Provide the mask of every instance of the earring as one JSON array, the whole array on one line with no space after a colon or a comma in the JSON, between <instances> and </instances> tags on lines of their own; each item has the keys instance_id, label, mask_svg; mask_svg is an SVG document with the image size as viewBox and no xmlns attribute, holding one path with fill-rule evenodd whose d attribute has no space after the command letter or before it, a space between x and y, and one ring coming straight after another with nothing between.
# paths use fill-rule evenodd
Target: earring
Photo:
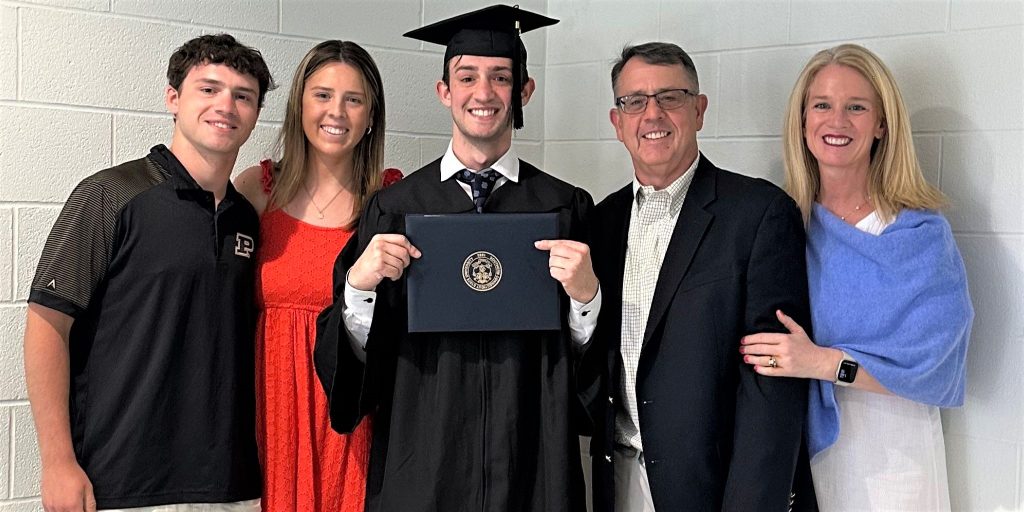
<instances>
[{"instance_id":1,"label":"earring","mask_svg":"<svg viewBox=\"0 0 1024 512\"><path fill-rule=\"evenodd\" d=\"M372 134L372 126L369 126L366 133L368 136L371 132Z\"/></svg>"}]
</instances>

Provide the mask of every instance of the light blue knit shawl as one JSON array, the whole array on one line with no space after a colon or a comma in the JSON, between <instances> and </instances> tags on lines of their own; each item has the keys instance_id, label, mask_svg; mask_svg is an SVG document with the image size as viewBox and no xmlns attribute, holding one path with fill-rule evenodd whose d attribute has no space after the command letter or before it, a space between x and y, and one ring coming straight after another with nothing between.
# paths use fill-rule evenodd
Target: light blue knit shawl
<instances>
[{"instance_id":1,"label":"light blue knit shawl","mask_svg":"<svg viewBox=\"0 0 1024 512\"><path fill-rule=\"evenodd\" d=\"M939 213L923 210L902 210L881 235L873 235L848 225L816 202L809 222L807 252L808 276L814 337L817 344L844 350L890 391L905 398L939 407L953 407L963 405L965 382L965 360L973 317L964 266L948 223ZM808 425L809 449L812 457L834 443L840 434L839 414L832 382L812 379L810 387Z\"/></svg>"}]
</instances>

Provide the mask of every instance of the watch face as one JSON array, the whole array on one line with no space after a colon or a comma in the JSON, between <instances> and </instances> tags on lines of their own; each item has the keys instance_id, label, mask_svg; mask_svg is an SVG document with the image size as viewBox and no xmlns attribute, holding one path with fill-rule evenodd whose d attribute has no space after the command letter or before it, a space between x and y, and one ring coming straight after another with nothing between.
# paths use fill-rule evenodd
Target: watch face
<instances>
[{"instance_id":1,"label":"watch face","mask_svg":"<svg viewBox=\"0 0 1024 512\"><path fill-rule=\"evenodd\" d=\"M846 383L850 383L854 382L859 365L855 362L851 361L842 361L839 367L837 378L838 381Z\"/></svg>"}]
</instances>

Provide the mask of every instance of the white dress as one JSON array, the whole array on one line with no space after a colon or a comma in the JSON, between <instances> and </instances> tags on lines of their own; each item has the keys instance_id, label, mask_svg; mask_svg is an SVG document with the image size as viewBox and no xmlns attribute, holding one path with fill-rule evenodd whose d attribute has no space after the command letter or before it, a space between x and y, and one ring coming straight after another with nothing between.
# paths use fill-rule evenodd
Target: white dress
<instances>
[{"instance_id":1,"label":"white dress","mask_svg":"<svg viewBox=\"0 0 1024 512\"><path fill-rule=\"evenodd\" d=\"M848 511L855 512L869 511L930 512L950 511L950 506L943 437L939 408L923 404L893 395L885 395L836 385L835 395L840 415L840 430L837 442L812 459L811 469L819 507L822 512ZM862 231L878 235L888 226L873 212L855 226Z\"/></svg>"}]
</instances>

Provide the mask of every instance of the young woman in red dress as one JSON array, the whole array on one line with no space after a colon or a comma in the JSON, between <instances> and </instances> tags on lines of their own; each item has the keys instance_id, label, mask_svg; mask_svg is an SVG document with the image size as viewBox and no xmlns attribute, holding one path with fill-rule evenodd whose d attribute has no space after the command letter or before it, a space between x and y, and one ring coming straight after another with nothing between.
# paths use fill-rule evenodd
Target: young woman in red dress
<instances>
[{"instance_id":1,"label":"young woman in red dress","mask_svg":"<svg viewBox=\"0 0 1024 512\"><path fill-rule=\"evenodd\" d=\"M382 172L385 123L384 93L379 71L369 54L355 43L330 40L319 44L308 52L296 70L289 93L286 115L278 143L279 162L267 160L240 173L235 184L261 214L260 242L257 253L257 302L260 312L257 334L257 391L258 439L264 475L263 511L363 511L371 424L366 420L349 436L331 430L325 394L316 377L312 362L317 314L332 301L331 274L336 256L352 235L364 202L381 187L402 177L394 168Z\"/></svg>"}]
</instances>

